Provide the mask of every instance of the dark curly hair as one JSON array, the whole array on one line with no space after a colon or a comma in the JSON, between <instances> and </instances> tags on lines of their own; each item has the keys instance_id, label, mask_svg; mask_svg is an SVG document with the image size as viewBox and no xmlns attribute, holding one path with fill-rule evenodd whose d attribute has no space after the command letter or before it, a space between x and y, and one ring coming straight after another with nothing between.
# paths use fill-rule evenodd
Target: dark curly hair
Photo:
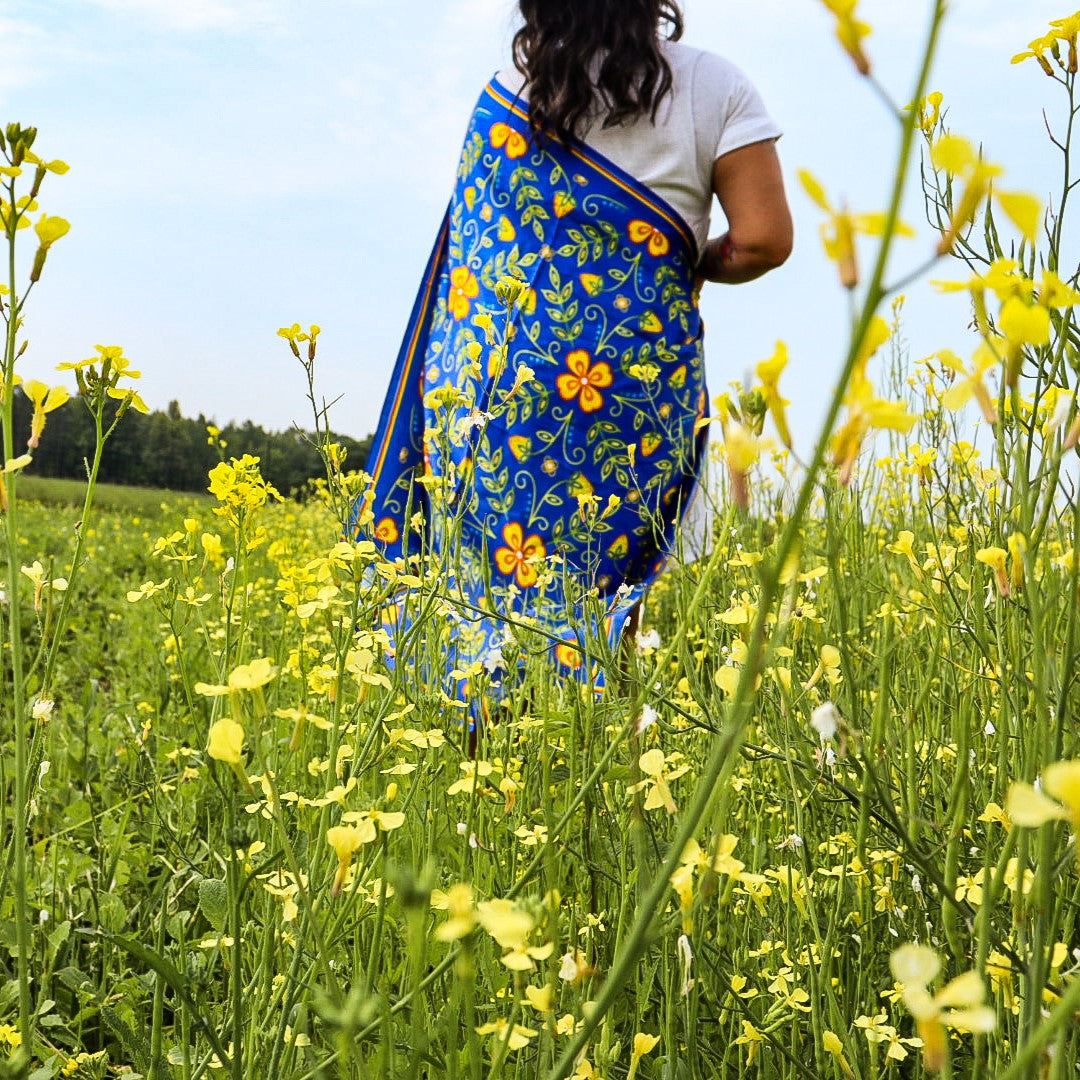
<instances>
[{"instance_id":1,"label":"dark curly hair","mask_svg":"<svg viewBox=\"0 0 1080 1080\"><path fill-rule=\"evenodd\" d=\"M530 122L538 136L547 128L564 141L576 134L598 104L604 115L604 128L647 113L654 122L658 106L672 86L671 70L659 47L660 24L667 23L669 40L679 40L683 31L683 17L677 0L520 0L519 7L525 23L512 40L515 67L527 78ZM592 75L597 57L600 63L593 82Z\"/></svg>"}]
</instances>

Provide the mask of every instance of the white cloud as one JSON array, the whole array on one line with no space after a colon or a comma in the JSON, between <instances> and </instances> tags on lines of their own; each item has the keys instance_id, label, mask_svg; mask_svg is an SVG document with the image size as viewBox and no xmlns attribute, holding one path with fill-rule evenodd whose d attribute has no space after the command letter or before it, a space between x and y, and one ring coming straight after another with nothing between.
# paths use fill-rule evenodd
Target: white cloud
<instances>
[{"instance_id":1,"label":"white cloud","mask_svg":"<svg viewBox=\"0 0 1080 1080\"><path fill-rule=\"evenodd\" d=\"M517 15L517 4L510 0L457 0L443 9L443 27L450 32L459 35L462 31L472 38L491 38L494 31L501 30Z\"/></svg>"},{"instance_id":2,"label":"white cloud","mask_svg":"<svg viewBox=\"0 0 1080 1080\"><path fill-rule=\"evenodd\" d=\"M0 94L47 82L58 65L86 59L86 55L76 44L65 37L52 34L44 27L24 18L16 18L0 15L0 41L4 41L5 51L4 59L0 67Z\"/></svg>"},{"instance_id":3,"label":"white cloud","mask_svg":"<svg viewBox=\"0 0 1080 1080\"><path fill-rule=\"evenodd\" d=\"M5 41L7 57L0 69L0 89L4 91L32 83L40 70L40 64L30 58L37 56L48 43L48 38L42 31L28 23L13 19L0 17L0 40Z\"/></svg>"},{"instance_id":4,"label":"white cloud","mask_svg":"<svg viewBox=\"0 0 1080 1080\"><path fill-rule=\"evenodd\" d=\"M161 28L190 32L217 30L248 32L256 28L269 28L277 25L284 14L284 4L279 0L89 0L90 3L108 11L144 19Z\"/></svg>"}]
</instances>

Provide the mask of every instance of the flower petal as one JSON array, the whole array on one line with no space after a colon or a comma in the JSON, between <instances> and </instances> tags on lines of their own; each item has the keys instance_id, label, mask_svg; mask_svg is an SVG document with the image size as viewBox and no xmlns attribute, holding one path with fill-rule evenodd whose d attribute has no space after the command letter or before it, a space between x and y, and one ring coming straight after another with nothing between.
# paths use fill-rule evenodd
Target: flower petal
<instances>
[{"instance_id":1,"label":"flower petal","mask_svg":"<svg viewBox=\"0 0 1080 1080\"><path fill-rule=\"evenodd\" d=\"M1061 806L1027 783L1014 783L1009 790L1006 801L1006 811L1013 823L1025 827L1038 827L1052 820L1062 819L1066 814Z\"/></svg>"}]
</instances>

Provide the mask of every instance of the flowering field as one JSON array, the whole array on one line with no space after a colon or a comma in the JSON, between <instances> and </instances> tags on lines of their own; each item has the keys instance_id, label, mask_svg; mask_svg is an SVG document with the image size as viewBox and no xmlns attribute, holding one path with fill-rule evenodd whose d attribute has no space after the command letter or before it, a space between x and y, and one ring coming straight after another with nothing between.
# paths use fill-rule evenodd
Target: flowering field
<instances>
[{"instance_id":1,"label":"flowering field","mask_svg":"<svg viewBox=\"0 0 1080 1080\"><path fill-rule=\"evenodd\" d=\"M93 503L108 401L144 409L122 348L107 345L71 365L79 395L29 379L20 388L35 405L31 432L12 430L26 270L0 289L8 330L3 383L2 620L0 1076L154 1077L605 1078L1075 1077L1080 1069L1080 756L1076 675L1080 608L1075 451L1080 434L1076 273L1062 263L1069 173L1056 206L1010 190L1001 169L941 125L941 106L921 72L910 109L896 109L899 145L892 203L880 214L852 215L811 176L802 176L853 311L826 428L801 462L791 448L780 388L786 349L757 366L758 385L717 399L711 542L704 556L679 558L649 593L640 625L619 653L589 641L577 680L553 679L537 628L508 617L502 660L522 658L500 682L491 663L435 677L466 613L437 558L388 563L371 528L342 541L340 524L367 481L325 440L326 482L286 500L261 478L257 459L225 457L207 479L212 502L175 499L99 511ZM83 509L69 513L23 495L52 410L88 407L99 435ZM969 291L977 334L969 358L943 352L912 363L903 346L901 288L931 268L944 289ZM38 189L67 166L35 155L32 128L5 130L2 217L12 246L24 222L38 234L29 280L37 281L67 222L36 213ZM923 267L892 283L885 272L917 141L930 155L924 185L939 227ZM1080 11L1017 57L1061 84L1060 138L1069 164ZM828 0L843 48L870 73L854 4ZM318 329L280 331L313 380ZM596 493L581 493L580 518L602 532L605 507ZM394 604L409 617L391 658L383 619ZM446 440L470 418L444 389ZM856 258L856 234L876 237L865 277ZM557 566L530 563L530 587L541 588ZM944 7L937 4L927 40L927 67ZM604 598L581 597L598 622Z\"/></svg>"}]
</instances>

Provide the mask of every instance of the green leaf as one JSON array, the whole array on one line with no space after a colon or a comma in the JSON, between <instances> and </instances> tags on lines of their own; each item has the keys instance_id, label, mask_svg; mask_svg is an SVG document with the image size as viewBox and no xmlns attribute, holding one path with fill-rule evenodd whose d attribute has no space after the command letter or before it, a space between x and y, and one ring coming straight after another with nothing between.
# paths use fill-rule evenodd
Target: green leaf
<instances>
[{"instance_id":1,"label":"green leaf","mask_svg":"<svg viewBox=\"0 0 1080 1080\"><path fill-rule=\"evenodd\" d=\"M70 933L71 925L68 919L57 924L48 935L47 965L50 969L54 966L56 957L60 948L66 941Z\"/></svg>"},{"instance_id":2,"label":"green leaf","mask_svg":"<svg viewBox=\"0 0 1080 1080\"><path fill-rule=\"evenodd\" d=\"M99 896L98 913L98 920L101 927L107 931L115 932L124 927L130 913L129 909L118 895L111 893L105 893Z\"/></svg>"},{"instance_id":3,"label":"green leaf","mask_svg":"<svg viewBox=\"0 0 1080 1080\"><path fill-rule=\"evenodd\" d=\"M68 966L61 969L55 973L55 979L77 996L80 1002L84 1002L94 995L94 986L88 975L77 967Z\"/></svg>"},{"instance_id":4,"label":"green leaf","mask_svg":"<svg viewBox=\"0 0 1080 1080\"><path fill-rule=\"evenodd\" d=\"M224 932L226 923L228 907L228 892L225 882L215 879L207 878L200 882L199 889L199 909L217 932Z\"/></svg>"},{"instance_id":5,"label":"green leaf","mask_svg":"<svg viewBox=\"0 0 1080 1080\"><path fill-rule=\"evenodd\" d=\"M104 1026L117 1038L126 1053L134 1062L138 1070L144 1074L148 1071L150 1052L149 1045L144 1037L136 1033L126 1020L122 1018L114 1007L102 1006L100 1013Z\"/></svg>"},{"instance_id":6,"label":"green leaf","mask_svg":"<svg viewBox=\"0 0 1080 1080\"><path fill-rule=\"evenodd\" d=\"M192 1018L204 1033L211 1047L221 1062L225 1075L231 1068L231 1061L216 1032L200 1011L188 991L186 980L182 977L173 964L136 940L119 935L109 934L107 939L160 976L181 1000Z\"/></svg>"}]
</instances>

